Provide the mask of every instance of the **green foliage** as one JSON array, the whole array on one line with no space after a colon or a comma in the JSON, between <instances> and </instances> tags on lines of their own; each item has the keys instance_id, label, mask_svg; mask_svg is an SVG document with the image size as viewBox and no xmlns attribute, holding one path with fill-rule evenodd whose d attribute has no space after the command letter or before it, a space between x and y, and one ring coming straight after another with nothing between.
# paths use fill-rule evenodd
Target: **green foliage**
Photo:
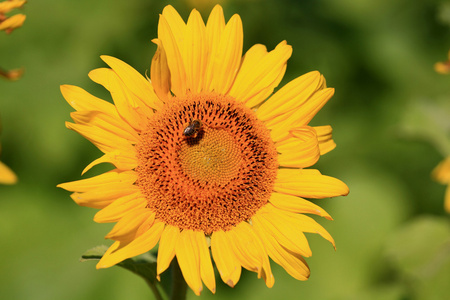
<instances>
[{"instance_id":1,"label":"green foliage","mask_svg":"<svg viewBox=\"0 0 450 300\"><path fill-rule=\"evenodd\" d=\"M117 264L119 266L136 274L141 277L147 282L151 284L155 285L157 281L156 276L156 258L148 252L141 255L137 256L133 258L127 259ZM80 261L82 262L94 260L95 261L100 260L108 248L109 247L101 245L93 248L85 252L81 257Z\"/></svg>"},{"instance_id":2,"label":"green foliage","mask_svg":"<svg viewBox=\"0 0 450 300\"><path fill-rule=\"evenodd\" d=\"M450 223L448 218L441 218L429 216L425 216L415 219L393 233L386 243L385 255L388 261L396 273L397 280L407 288L411 297L421 299L446 299L448 296L448 284L450 281Z\"/></svg>"},{"instance_id":3,"label":"green foliage","mask_svg":"<svg viewBox=\"0 0 450 300\"><path fill-rule=\"evenodd\" d=\"M152 291L156 291L156 293L160 294L160 291L158 289L158 281L156 277L156 258L149 252L148 252L141 255L131 258L125 260L117 264L117 266L121 267L137 275L143 279L148 285ZM82 255L80 260L81 262L92 261L97 261L101 259L108 248L107 246L102 245L93 248L87 251Z\"/></svg>"}]
</instances>

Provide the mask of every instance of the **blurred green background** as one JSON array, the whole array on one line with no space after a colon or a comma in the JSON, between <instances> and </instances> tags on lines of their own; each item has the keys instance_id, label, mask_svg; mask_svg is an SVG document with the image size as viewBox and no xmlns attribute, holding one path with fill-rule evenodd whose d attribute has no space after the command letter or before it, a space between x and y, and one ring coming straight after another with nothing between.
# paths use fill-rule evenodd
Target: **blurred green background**
<instances>
[{"instance_id":1,"label":"blurred green background","mask_svg":"<svg viewBox=\"0 0 450 300\"><path fill-rule=\"evenodd\" d=\"M317 69L325 75L328 85L336 88L336 94L313 121L314 125L332 124L337 148L322 158L317 166L323 173L344 180L350 187L350 196L314 201L334 216L334 221L318 220L336 238L337 252L321 237L309 235L313 256L307 260L311 268L311 278L305 282L296 281L274 263L275 286L270 290L252 273L245 271L235 289L225 286L217 275L218 290L214 296L205 288L199 299L405 299L450 299L450 217L443 211L444 187L430 179L430 172L444 156L435 138L450 138L435 121L438 113L449 119L450 77L434 73L433 63L447 59L447 52L450 47L450 1L373 0L311 0L305 1L229 0L222 2L227 20L235 13L240 14L244 25L244 52L255 43L265 44L271 50L284 39L294 48L282 85L302 74ZM151 1L147 0L111 1L30 0L22 11L28 16L24 26L10 35L0 32L0 65L7 69L25 67L24 77L15 82L0 81L0 112L3 126L1 159L17 173L20 182L12 186L0 186L0 238L1 242L0 299L152 299L153 295L142 279L118 267L97 271L93 262L79 263L79 257L85 250L108 241L102 240L113 224L97 224L92 221L95 209L78 207L69 197L69 193L55 187L58 183L80 179L80 173L88 163L100 156L100 151L79 135L65 128L71 109L58 91L61 84L77 85L104 99L109 99L107 92L89 80L86 73L95 68L105 66L98 56L106 53L124 60L143 74L148 71L155 47L150 41L157 33L158 15L166 4L172 4L186 20L194 5L206 19L213 5L210 1ZM103 172L101 166L87 173L86 177ZM189 290L188 299L198 298Z\"/></svg>"}]
</instances>

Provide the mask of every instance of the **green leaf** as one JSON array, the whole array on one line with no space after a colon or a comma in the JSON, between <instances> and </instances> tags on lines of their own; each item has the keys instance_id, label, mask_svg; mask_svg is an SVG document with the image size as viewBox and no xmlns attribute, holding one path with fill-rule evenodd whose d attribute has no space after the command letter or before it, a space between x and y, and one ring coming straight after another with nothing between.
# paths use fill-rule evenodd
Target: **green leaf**
<instances>
[{"instance_id":1,"label":"green leaf","mask_svg":"<svg viewBox=\"0 0 450 300\"><path fill-rule=\"evenodd\" d=\"M157 283L156 274L156 258L148 252L133 258L127 259L121 262L117 265L130 271L142 277L147 281L153 283Z\"/></svg>"},{"instance_id":2,"label":"green leaf","mask_svg":"<svg viewBox=\"0 0 450 300\"><path fill-rule=\"evenodd\" d=\"M447 299L448 283L450 280L450 223L447 218L427 216L418 218L394 233L388 241L387 247L385 253L391 264L404 280L406 285L411 287L415 295L414 299Z\"/></svg>"},{"instance_id":3,"label":"green leaf","mask_svg":"<svg viewBox=\"0 0 450 300\"><path fill-rule=\"evenodd\" d=\"M104 245L100 245L88 250L81 256L80 261L83 262L93 260L100 260L108 248L108 247Z\"/></svg>"},{"instance_id":4,"label":"green leaf","mask_svg":"<svg viewBox=\"0 0 450 300\"><path fill-rule=\"evenodd\" d=\"M444 156L450 155L450 117L450 102L447 97L441 99L432 99L411 101L404 109L401 123L399 125L400 134L407 138L407 137L426 141L433 145Z\"/></svg>"},{"instance_id":5,"label":"green leaf","mask_svg":"<svg viewBox=\"0 0 450 300\"><path fill-rule=\"evenodd\" d=\"M131 258L125 260L117 264L117 265L134 273L140 276L145 280L154 283L157 281L156 276L156 259L153 255L148 252L144 253L144 254ZM100 260L108 248L107 246L101 245L88 250L82 255L80 261L83 262L93 260Z\"/></svg>"},{"instance_id":6,"label":"green leaf","mask_svg":"<svg viewBox=\"0 0 450 300\"><path fill-rule=\"evenodd\" d=\"M155 294L157 299L162 299L158 287L159 283L156 278L156 257L149 252L144 253L144 254L131 258L124 260L116 265L119 266L134 273L135 274L143 278ZM109 247L102 245L88 250L82 255L80 261L83 262L94 260L100 260Z\"/></svg>"}]
</instances>

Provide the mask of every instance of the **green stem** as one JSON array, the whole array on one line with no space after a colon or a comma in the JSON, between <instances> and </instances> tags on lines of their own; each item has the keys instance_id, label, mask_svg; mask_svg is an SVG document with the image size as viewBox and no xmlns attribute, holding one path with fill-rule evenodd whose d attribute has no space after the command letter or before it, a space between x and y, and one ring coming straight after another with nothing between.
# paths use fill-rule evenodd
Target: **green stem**
<instances>
[{"instance_id":1,"label":"green stem","mask_svg":"<svg viewBox=\"0 0 450 300\"><path fill-rule=\"evenodd\" d=\"M171 266L172 268L172 289L171 300L186 300L187 286L182 273L178 263L176 259L173 259Z\"/></svg>"},{"instance_id":2,"label":"green stem","mask_svg":"<svg viewBox=\"0 0 450 300\"><path fill-rule=\"evenodd\" d=\"M146 282L152 291L154 295L156 300L164 300L164 299L161 294L156 285L157 284L152 283L146 279L145 280Z\"/></svg>"}]
</instances>

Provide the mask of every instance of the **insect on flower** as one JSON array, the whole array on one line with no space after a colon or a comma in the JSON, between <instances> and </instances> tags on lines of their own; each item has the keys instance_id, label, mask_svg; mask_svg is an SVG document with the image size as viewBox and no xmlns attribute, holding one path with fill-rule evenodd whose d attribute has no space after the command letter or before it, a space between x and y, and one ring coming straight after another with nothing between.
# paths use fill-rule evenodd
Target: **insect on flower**
<instances>
[{"instance_id":1,"label":"insect on flower","mask_svg":"<svg viewBox=\"0 0 450 300\"><path fill-rule=\"evenodd\" d=\"M183 131L183 135L187 137L196 138L198 133L200 130L202 126L202 122L196 119L194 120L192 120L189 124Z\"/></svg>"}]
</instances>

